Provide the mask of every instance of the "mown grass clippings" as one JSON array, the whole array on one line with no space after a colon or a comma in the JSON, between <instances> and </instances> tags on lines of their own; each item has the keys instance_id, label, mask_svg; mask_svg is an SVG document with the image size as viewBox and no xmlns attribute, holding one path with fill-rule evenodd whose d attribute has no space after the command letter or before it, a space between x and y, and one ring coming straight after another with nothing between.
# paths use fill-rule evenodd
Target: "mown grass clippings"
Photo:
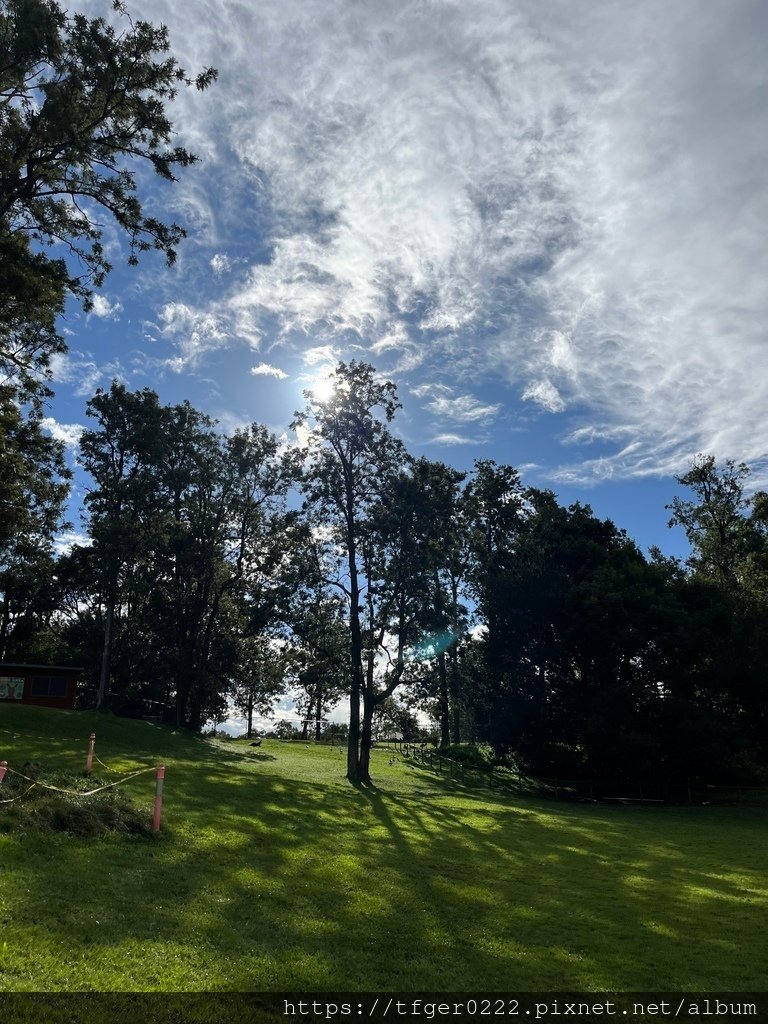
<instances>
[{"instance_id":1,"label":"mown grass clippings","mask_svg":"<svg viewBox=\"0 0 768 1024\"><path fill-rule=\"evenodd\" d=\"M29 831L63 833L83 838L95 838L112 834L145 838L152 838L151 811L147 806L139 806L125 793L115 787L89 796L84 794L111 781L93 775L87 778L63 772L47 772L41 764L23 764L19 774L8 773L2 787L1 800L9 802L0 804L0 831L8 833Z\"/></svg>"}]
</instances>

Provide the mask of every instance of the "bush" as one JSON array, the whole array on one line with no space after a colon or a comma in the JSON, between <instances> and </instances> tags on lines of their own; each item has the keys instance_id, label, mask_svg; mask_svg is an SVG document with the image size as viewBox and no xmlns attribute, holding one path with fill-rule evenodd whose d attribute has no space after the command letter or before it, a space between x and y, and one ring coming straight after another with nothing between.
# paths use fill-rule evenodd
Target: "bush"
<instances>
[{"instance_id":1,"label":"bush","mask_svg":"<svg viewBox=\"0 0 768 1024\"><path fill-rule=\"evenodd\" d=\"M494 752L492 747L486 743L478 744L454 744L440 749L440 753L455 761L471 766L481 768L489 768L494 762Z\"/></svg>"}]
</instances>

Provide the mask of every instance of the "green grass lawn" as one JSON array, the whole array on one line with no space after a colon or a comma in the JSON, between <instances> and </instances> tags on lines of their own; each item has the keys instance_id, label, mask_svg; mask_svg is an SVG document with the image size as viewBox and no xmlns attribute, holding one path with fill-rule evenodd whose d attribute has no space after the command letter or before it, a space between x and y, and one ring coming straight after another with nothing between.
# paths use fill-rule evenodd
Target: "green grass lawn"
<instances>
[{"instance_id":1,"label":"green grass lawn","mask_svg":"<svg viewBox=\"0 0 768 1024\"><path fill-rule=\"evenodd\" d=\"M8 812L0 805L0 991L104 990L495 991L536 990L757 990L765 987L768 959L768 820L764 809L573 805L520 800L450 782L387 752L374 753L375 788L356 788L346 783L344 750L265 740L262 747L194 739L154 725L92 714L6 706L0 707L0 757L16 768L31 760L47 771L82 770L89 732L97 732L97 755L121 771L162 759L166 765L165 832L157 839L116 836L94 839L34 831L8 831ZM150 773L127 784L150 818L155 779Z\"/></svg>"}]
</instances>

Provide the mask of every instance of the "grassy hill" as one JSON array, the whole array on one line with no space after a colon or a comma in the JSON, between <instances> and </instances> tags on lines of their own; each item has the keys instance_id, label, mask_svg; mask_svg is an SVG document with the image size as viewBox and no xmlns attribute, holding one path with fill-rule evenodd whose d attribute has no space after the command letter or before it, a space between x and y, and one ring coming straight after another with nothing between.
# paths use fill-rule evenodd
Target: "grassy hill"
<instances>
[{"instance_id":1,"label":"grassy hill","mask_svg":"<svg viewBox=\"0 0 768 1024\"><path fill-rule=\"evenodd\" d=\"M35 761L41 779L82 770L89 732L96 731L98 756L121 773L162 760L167 765L164 831L157 839L116 835L93 839L11 827L7 806L0 805L0 991L104 990L495 991L536 990L756 990L764 987L768 960L768 820L764 809L591 806L519 800L450 782L387 752L374 752L375 789L353 788L346 781L343 749L267 741L260 747L197 739L146 723L93 714L0 706L0 757L16 768ZM155 784L151 772L125 786L149 822ZM99 766L93 774L107 782L117 777Z\"/></svg>"}]
</instances>

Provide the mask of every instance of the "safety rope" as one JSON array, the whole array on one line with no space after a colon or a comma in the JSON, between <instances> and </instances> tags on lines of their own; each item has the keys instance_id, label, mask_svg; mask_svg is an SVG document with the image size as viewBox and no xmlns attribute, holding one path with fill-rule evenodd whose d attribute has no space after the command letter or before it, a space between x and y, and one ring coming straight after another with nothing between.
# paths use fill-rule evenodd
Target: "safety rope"
<instances>
[{"instance_id":1,"label":"safety rope","mask_svg":"<svg viewBox=\"0 0 768 1024\"><path fill-rule=\"evenodd\" d=\"M10 804L15 802L26 797L31 790L38 784L34 783L26 789L23 793L14 798L0 800L0 804Z\"/></svg>"},{"instance_id":2,"label":"safety rope","mask_svg":"<svg viewBox=\"0 0 768 1024\"><path fill-rule=\"evenodd\" d=\"M96 788L88 791L76 791L50 785L32 779L8 767L6 771L31 783L30 789L36 786L51 791L74 797L89 797L105 790L113 788L138 776L156 770L153 766L129 774L114 782ZM12 802L14 801L0 801L4 803ZM24 795L31 790L28 789ZM19 799L19 797L13 799Z\"/></svg>"},{"instance_id":3,"label":"safety rope","mask_svg":"<svg viewBox=\"0 0 768 1024\"><path fill-rule=\"evenodd\" d=\"M111 767L107 765L94 753L93 760L97 762L100 766L106 770L115 774L119 774L119 770Z\"/></svg>"}]
</instances>

